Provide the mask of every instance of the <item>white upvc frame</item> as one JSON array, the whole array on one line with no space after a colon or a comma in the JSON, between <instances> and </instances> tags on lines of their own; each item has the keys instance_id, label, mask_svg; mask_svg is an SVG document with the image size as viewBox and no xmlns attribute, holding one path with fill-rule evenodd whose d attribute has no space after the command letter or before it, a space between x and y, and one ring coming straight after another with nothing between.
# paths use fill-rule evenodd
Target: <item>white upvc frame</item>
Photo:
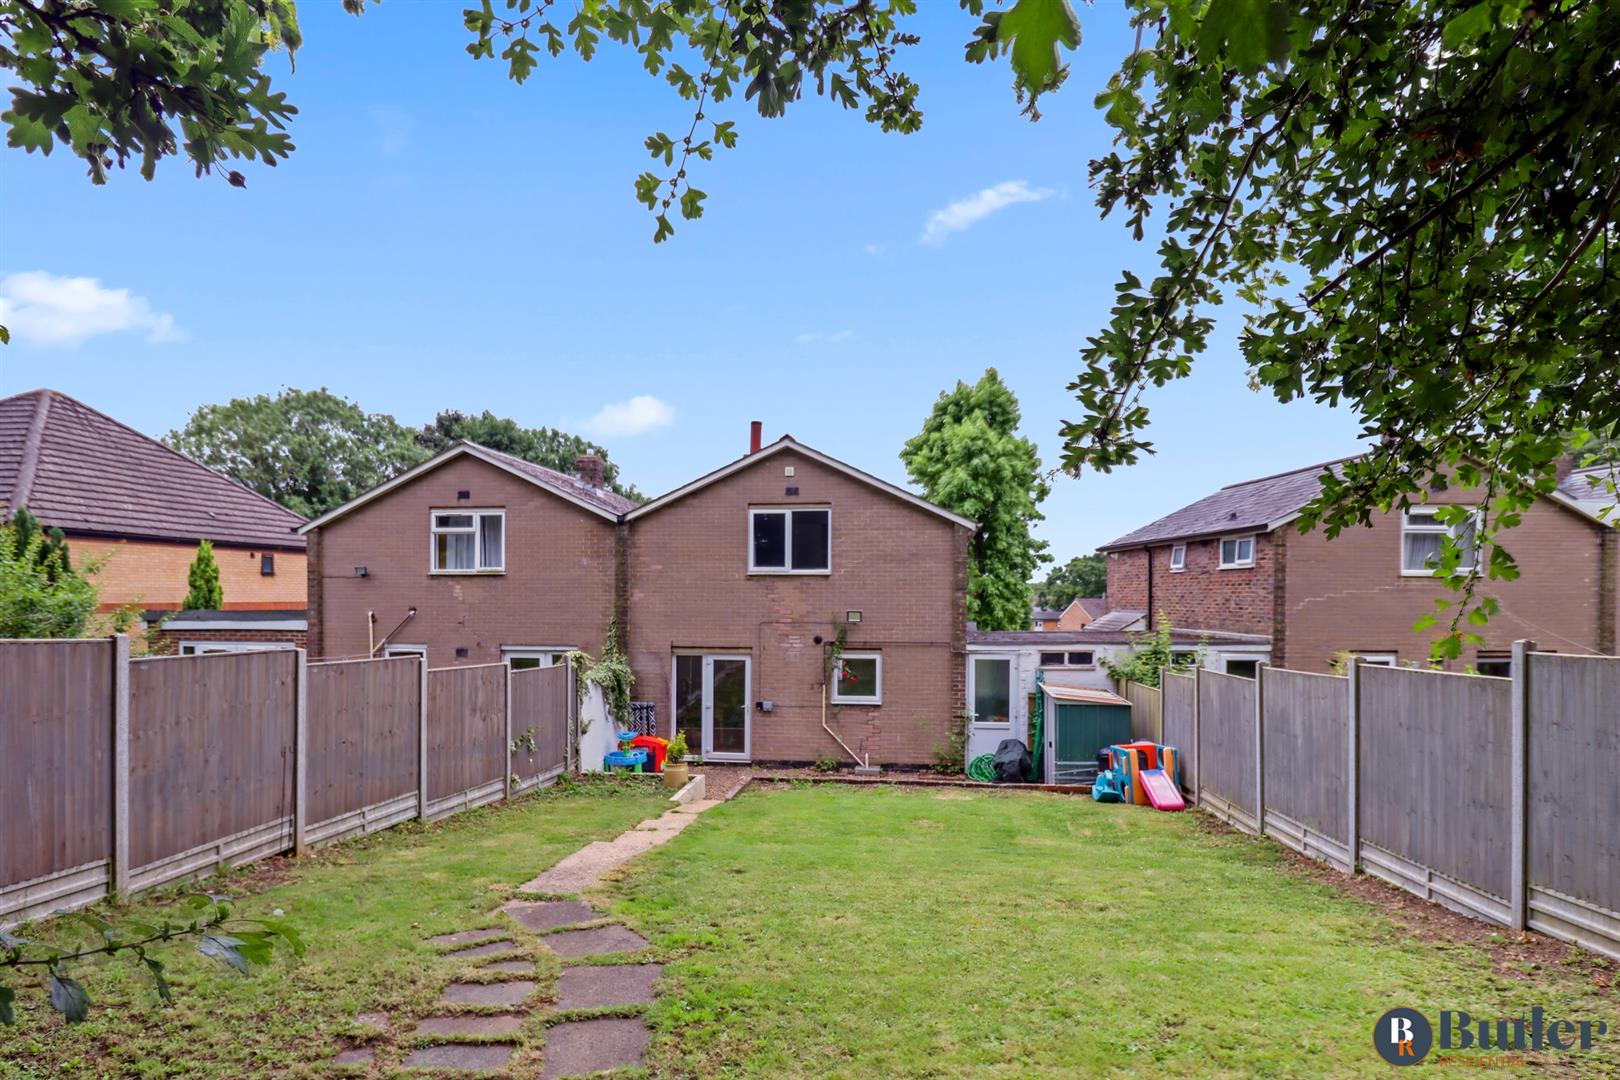
<instances>
[{"instance_id":1,"label":"white upvc frame","mask_svg":"<svg viewBox=\"0 0 1620 1080\"><path fill-rule=\"evenodd\" d=\"M1046 669L1092 670L1098 666L1096 660L1097 654L1095 649L1089 648L1046 648L1037 650L1037 661L1038 667ZM1058 664L1048 664L1043 662L1042 658L1049 653L1056 653L1064 657L1063 662ZM1091 655L1091 661L1087 663L1073 663L1071 659L1073 655L1078 653L1085 653Z\"/></svg>"},{"instance_id":2,"label":"white upvc frame","mask_svg":"<svg viewBox=\"0 0 1620 1080\"><path fill-rule=\"evenodd\" d=\"M1354 661L1366 665L1393 667L1398 667L1398 654L1393 652L1366 652L1352 651Z\"/></svg>"},{"instance_id":3,"label":"white upvc frame","mask_svg":"<svg viewBox=\"0 0 1620 1080\"><path fill-rule=\"evenodd\" d=\"M830 505L812 505L803 506L791 505L772 505L752 506L748 508L746 540L749 575L778 575L829 576L831 572L833 539ZM827 567L819 569L793 569L792 564L792 515L798 512L810 512L823 513L827 516ZM754 521L757 514L784 514L784 567L757 567L754 561Z\"/></svg>"},{"instance_id":4,"label":"white upvc frame","mask_svg":"<svg viewBox=\"0 0 1620 1080\"><path fill-rule=\"evenodd\" d=\"M1019 655L1014 652L968 652L967 657L967 667L965 685L967 711L971 725L976 731L1009 732L1014 728L1020 704L1019 682L1020 678ZM1007 664L1008 712L1006 720L1000 721L981 720L975 710L977 687L977 664L980 660Z\"/></svg>"},{"instance_id":5,"label":"white upvc frame","mask_svg":"<svg viewBox=\"0 0 1620 1080\"><path fill-rule=\"evenodd\" d=\"M1218 551L1219 569L1225 570L1229 569L1250 568L1255 565L1255 556L1256 534L1251 533L1221 537L1218 541ZM1245 540L1248 544L1248 557L1245 559L1238 556L1238 550ZM1226 557L1226 546L1229 542L1234 544L1234 558L1229 562Z\"/></svg>"},{"instance_id":6,"label":"white upvc frame","mask_svg":"<svg viewBox=\"0 0 1620 1080\"><path fill-rule=\"evenodd\" d=\"M429 509L429 574L434 575L497 575L506 573L505 556L508 547L508 536L505 526L505 508L440 508ZM474 539L474 567L469 569L442 568L437 566L437 535L472 535ZM499 566L483 567L483 547L482 518L493 516L501 518L501 561ZM438 526L437 520L440 515L472 516L474 522L470 528Z\"/></svg>"},{"instance_id":7,"label":"white upvc frame","mask_svg":"<svg viewBox=\"0 0 1620 1080\"><path fill-rule=\"evenodd\" d=\"M718 653L695 649L676 649L671 656L669 689L670 701L670 739L679 731L677 723L677 683L678 657L701 657L702 663L700 700L701 712L701 747L688 751L706 761L749 761L751 757L752 713L753 709L752 686L752 657L746 653ZM709 748L713 742L713 704L714 664L716 660L742 661L744 665L744 749L741 754L712 752Z\"/></svg>"},{"instance_id":8,"label":"white upvc frame","mask_svg":"<svg viewBox=\"0 0 1620 1080\"><path fill-rule=\"evenodd\" d=\"M426 645L398 643L388 643L383 648L383 658L404 657L412 657L419 656L426 660L428 650Z\"/></svg>"},{"instance_id":9,"label":"white upvc frame","mask_svg":"<svg viewBox=\"0 0 1620 1080\"><path fill-rule=\"evenodd\" d=\"M571 646L547 646L501 645L501 660L510 667L513 659L535 658L544 661L541 666L557 666L565 662L566 655L575 649Z\"/></svg>"},{"instance_id":10,"label":"white upvc frame","mask_svg":"<svg viewBox=\"0 0 1620 1080\"><path fill-rule=\"evenodd\" d=\"M1415 506L1401 511L1401 533L1399 555L1401 577L1434 577L1438 571L1437 567L1426 565L1415 570L1407 565L1407 536L1411 534L1449 536L1455 537L1458 526L1443 523L1434 518L1441 506ZM1478 560L1477 538L1467 560L1459 565L1459 569L1470 569ZM1479 522L1479 513L1476 509L1471 515L1476 533ZM1414 523L1411 516L1415 513L1429 520L1421 523Z\"/></svg>"},{"instance_id":11,"label":"white upvc frame","mask_svg":"<svg viewBox=\"0 0 1620 1080\"><path fill-rule=\"evenodd\" d=\"M883 660L881 652L867 651L852 651L841 654L832 674L833 684L830 696L831 703L845 705L861 705L874 706L882 704L883 673ZM875 693L871 695L845 695L839 690L844 663L849 660L875 660Z\"/></svg>"},{"instance_id":12,"label":"white upvc frame","mask_svg":"<svg viewBox=\"0 0 1620 1080\"><path fill-rule=\"evenodd\" d=\"M182 639L177 646L177 655L198 655L208 653L227 653L261 651L282 651L296 649L296 645L290 642L222 641L218 640Z\"/></svg>"},{"instance_id":13,"label":"white upvc frame","mask_svg":"<svg viewBox=\"0 0 1620 1080\"><path fill-rule=\"evenodd\" d=\"M1176 573L1183 572L1186 568L1185 564L1187 544L1177 544L1172 546L1170 557L1170 572Z\"/></svg>"}]
</instances>

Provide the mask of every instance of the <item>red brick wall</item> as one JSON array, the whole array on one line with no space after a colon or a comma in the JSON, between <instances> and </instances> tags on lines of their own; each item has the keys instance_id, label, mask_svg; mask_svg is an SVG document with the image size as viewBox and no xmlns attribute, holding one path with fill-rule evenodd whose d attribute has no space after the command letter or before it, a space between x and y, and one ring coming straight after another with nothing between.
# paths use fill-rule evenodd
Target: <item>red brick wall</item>
<instances>
[{"instance_id":1,"label":"red brick wall","mask_svg":"<svg viewBox=\"0 0 1620 1080\"><path fill-rule=\"evenodd\" d=\"M290 643L298 647L307 647L307 631L243 630L187 630L161 627L146 633L147 651L153 655L174 655L178 650L180 641L212 641Z\"/></svg>"},{"instance_id":2,"label":"red brick wall","mask_svg":"<svg viewBox=\"0 0 1620 1080\"><path fill-rule=\"evenodd\" d=\"M1239 633L1270 634L1273 630L1274 548L1269 534L1255 536L1253 567L1219 569L1219 539L1186 541L1185 570L1171 572L1171 544L1110 553L1108 560L1108 597L1111 609L1148 610L1148 556L1152 558L1152 622L1166 614L1176 628L1223 630Z\"/></svg>"},{"instance_id":3,"label":"red brick wall","mask_svg":"<svg viewBox=\"0 0 1620 1080\"><path fill-rule=\"evenodd\" d=\"M1401 516L1376 514L1370 527L1347 530L1330 543L1321 531L1288 536L1285 612L1287 637L1283 655L1273 654L1273 663L1301 670L1325 670L1338 650L1396 653L1400 661L1425 661L1434 631L1414 633L1412 623L1433 608L1434 598L1456 599L1434 578L1401 576ZM1593 653L1612 643L1613 632L1603 591L1613 592L1613 580L1604 581L1602 530L1586 519L1547 500L1540 500L1525 513L1521 524L1503 536L1504 546L1515 555L1522 575L1515 581L1481 581L1479 594L1497 597L1503 609L1485 626L1469 628L1483 636L1484 645L1466 648L1464 662L1472 662L1481 651L1505 653L1516 638L1533 639L1544 649L1568 653ZM1476 492L1456 489L1431 495L1435 503L1478 501Z\"/></svg>"},{"instance_id":4,"label":"red brick wall","mask_svg":"<svg viewBox=\"0 0 1620 1080\"><path fill-rule=\"evenodd\" d=\"M863 621L848 628L847 651L878 650L883 654L883 703L879 706L829 706L828 716L847 744L880 764L927 764L946 740L963 707L967 530L790 451L783 451L630 524L627 555L630 658L637 677L636 698L656 702L661 725L671 726L671 659L678 649L744 652L751 656L752 699L774 701L774 712L752 714L752 755L755 761L810 761L822 756L848 759L820 725L825 652L815 637L831 640L847 610L861 610ZM748 575L748 506L831 504L832 572L827 576ZM798 487L798 497L785 496L786 485Z\"/></svg>"},{"instance_id":5,"label":"red brick wall","mask_svg":"<svg viewBox=\"0 0 1620 1080\"><path fill-rule=\"evenodd\" d=\"M187 595L189 569L198 545L140 540L118 540L69 534L67 538L74 565L81 567L91 560L101 560L101 569L92 577L100 592L101 610L105 611L133 603L145 609L178 610ZM215 545L214 552L219 569L225 610L302 609L306 606L306 556L303 550L280 550ZM274 555L274 574L266 576L261 573L262 554Z\"/></svg>"},{"instance_id":6,"label":"red brick wall","mask_svg":"<svg viewBox=\"0 0 1620 1080\"><path fill-rule=\"evenodd\" d=\"M390 640L426 646L431 667L500 661L502 645L572 646L599 654L613 605L615 523L481 461L464 456L430 472L311 533L310 636L312 655L330 657L364 655L368 650L367 611L376 612L375 637L379 641L415 606L419 613ZM505 508L505 572L497 575L434 575L429 573L429 510L458 508ZM369 568L365 579L352 575L357 565ZM468 490L470 499L458 501L460 490ZM457 648L469 650L463 659L454 655Z\"/></svg>"}]
</instances>

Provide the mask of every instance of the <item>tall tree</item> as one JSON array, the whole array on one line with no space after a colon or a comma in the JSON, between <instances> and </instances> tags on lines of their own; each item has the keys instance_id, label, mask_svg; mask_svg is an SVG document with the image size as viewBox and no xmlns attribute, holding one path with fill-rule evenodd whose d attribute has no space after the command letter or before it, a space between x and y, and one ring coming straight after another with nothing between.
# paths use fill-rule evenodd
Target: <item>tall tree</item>
<instances>
[{"instance_id":1,"label":"tall tree","mask_svg":"<svg viewBox=\"0 0 1620 1080\"><path fill-rule=\"evenodd\" d=\"M417 443L432 453L437 453L463 439L566 473L573 473L580 455L593 454L603 459L605 480L611 489L628 498L642 501L643 497L634 487L620 484L619 468L608 460L608 451L600 445L555 428L526 428L509 418L498 417L488 410L474 417L452 410L441 412L415 436Z\"/></svg>"},{"instance_id":2,"label":"tall tree","mask_svg":"<svg viewBox=\"0 0 1620 1080\"><path fill-rule=\"evenodd\" d=\"M1031 536L1031 526L1044 518L1037 507L1049 492L1034 443L1017 434L1020 412L1016 397L992 367L974 386L959 381L953 390L940 395L920 433L906 443L900 455L913 481L921 487L928 499L979 523L971 540L968 615L981 629L1027 629L1031 602L1031 577L1045 557L1046 543Z\"/></svg>"},{"instance_id":3,"label":"tall tree","mask_svg":"<svg viewBox=\"0 0 1620 1080\"><path fill-rule=\"evenodd\" d=\"M24 507L18 507L10 520L11 529L8 535L12 556L21 558L25 552L30 552L49 580L54 581L63 573L71 572L71 558L64 531L56 527L47 529Z\"/></svg>"},{"instance_id":4,"label":"tall tree","mask_svg":"<svg viewBox=\"0 0 1620 1080\"><path fill-rule=\"evenodd\" d=\"M1034 586L1035 606L1064 609L1076 598L1102 596L1106 589L1106 559L1100 552L1076 557L1064 564L1054 567L1043 581Z\"/></svg>"},{"instance_id":5,"label":"tall tree","mask_svg":"<svg viewBox=\"0 0 1620 1080\"><path fill-rule=\"evenodd\" d=\"M223 606L223 593L220 572L211 541L203 539L199 544L196 554L188 570L188 591L182 606L186 610L220 610Z\"/></svg>"},{"instance_id":6,"label":"tall tree","mask_svg":"<svg viewBox=\"0 0 1620 1080\"><path fill-rule=\"evenodd\" d=\"M417 444L411 431L386 414L367 414L356 404L322 389L311 392L288 388L273 398L265 395L198 407L182 429L168 433L166 443L302 515L314 517L347 501L428 457L428 451Z\"/></svg>"}]
</instances>

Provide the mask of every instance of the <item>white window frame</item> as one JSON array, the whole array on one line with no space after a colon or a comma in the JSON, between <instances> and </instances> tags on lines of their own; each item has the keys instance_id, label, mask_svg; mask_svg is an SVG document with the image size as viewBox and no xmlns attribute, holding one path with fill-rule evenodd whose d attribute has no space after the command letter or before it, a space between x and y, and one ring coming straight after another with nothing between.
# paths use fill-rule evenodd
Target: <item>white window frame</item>
<instances>
[{"instance_id":1,"label":"white window frame","mask_svg":"<svg viewBox=\"0 0 1620 1080\"><path fill-rule=\"evenodd\" d=\"M832 529L830 505L781 506L770 505L766 506L750 506L747 519L746 545L749 575L761 575L831 576L832 568ZM822 569L792 569L792 514L800 511L823 513L827 516L828 565ZM756 514L787 514L784 536L784 567L757 567L754 562L754 521Z\"/></svg>"},{"instance_id":2,"label":"white window frame","mask_svg":"<svg viewBox=\"0 0 1620 1080\"><path fill-rule=\"evenodd\" d=\"M1440 506L1420 506L1404 508L1401 513L1401 536L1399 554L1401 577L1434 577L1439 568L1427 566L1415 569L1408 568L1406 538L1408 534L1418 534L1448 536L1456 536L1457 525L1447 525L1434 518ZM1478 561L1477 537L1472 555L1473 563L1461 563L1459 569L1467 570ZM1428 519L1426 523L1414 524L1411 517L1414 512ZM1478 510L1471 514L1477 534L1479 519Z\"/></svg>"},{"instance_id":3,"label":"white window frame","mask_svg":"<svg viewBox=\"0 0 1620 1080\"><path fill-rule=\"evenodd\" d=\"M1398 667L1398 654L1391 652L1352 652L1353 661L1366 665L1393 667Z\"/></svg>"},{"instance_id":4,"label":"white window frame","mask_svg":"<svg viewBox=\"0 0 1620 1080\"><path fill-rule=\"evenodd\" d=\"M1047 648L1037 650L1037 667L1047 669L1091 670L1097 668L1097 650L1090 648ZM1063 656L1063 662L1056 664L1048 664L1041 662L1041 658L1048 653L1057 653ZM1076 653L1089 653L1093 660L1088 664L1071 662L1070 657Z\"/></svg>"},{"instance_id":5,"label":"white window frame","mask_svg":"<svg viewBox=\"0 0 1620 1080\"><path fill-rule=\"evenodd\" d=\"M1220 538L1218 542L1219 569L1225 570L1229 569L1252 568L1255 563L1256 533L1227 536ZM1247 539L1249 543L1249 555L1246 560L1235 558L1230 562L1226 559L1225 550L1225 544L1229 542L1240 544ZM1233 554L1236 555L1236 547Z\"/></svg>"},{"instance_id":6,"label":"white window frame","mask_svg":"<svg viewBox=\"0 0 1620 1080\"><path fill-rule=\"evenodd\" d=\"M881 705L883 684L883 660L881 652L861 651L851 651L842 654L834 668L832 675L832 689L830 701L835 704L858 705ZM875 661L875 694L870 696L846 695L839 690L844 663L848 660L869 660Z\"/></svg>"},{"instance_id":7,"label":"white window frame","mask_svg":"<svg viewBox=\"0 0 1620 1080\"><path fill-rule=\"evenodd\" d=\"M282 651L295 649L297 646L289 642L269 642L210 640L190 640L182 639L177 646L177 655L203 655L211 653L234 653L260 651Z\"/></svg>"},{"instance_id":8,"label":"white window frame","mask_svg":"<svg viewBox=\"0 0 1620 1080\"><path fill-rule=\"evenodd\" d=\"M383 647L383 658L406 657L420 657L425 661L427 657L428 650L426 645L395 643L389 643Z\"/></svg>"},{"instance_id":9,"label":"white window frame","mask_svg":"<svg viewBox=\"0 0 1620 1080\"><path fill-rule=\"evenodd\" d=\"M1183 544L1172 545L1170 557L1170 572L1177 573L1184 572L1186 567L1185 562L1187 545Z\"/></svg>"},{"instance_id":10,"label":"white window frame","mask_svg":"<svg viewBox=\"0 0 1620 1080\"><path fill-rule=\"evenodd\" d=\"M496 575L505 573L506 568L505 559L509 539L505 524L506 511L502 508L447 508L441 507L429 510L429 571L431 575L440 576ZM448 569L436 567L437 551L436 539L438 535L465 535L469 533L474 537L474 569ZM485 567L481 565L483 561L482 534L482 517L497 516L502 522L501 562L499 566ZM458 528L442 528L437 525L437 516L451 514L473 516L472 529Z\"/></svg>"},{"instance_id":11,"label":"white window frame","mask_svg":"<svg viewBox=\"0 0 1620 1080\"><path fill-rule=\"evenodd\" d=\"M570 646L530 646L502 645L501 650L501 660L510 667L513 659L535 658L543 660L542 667L557 666L565 663L567 654L575 649Z\"/></svg>"}]
</instances>

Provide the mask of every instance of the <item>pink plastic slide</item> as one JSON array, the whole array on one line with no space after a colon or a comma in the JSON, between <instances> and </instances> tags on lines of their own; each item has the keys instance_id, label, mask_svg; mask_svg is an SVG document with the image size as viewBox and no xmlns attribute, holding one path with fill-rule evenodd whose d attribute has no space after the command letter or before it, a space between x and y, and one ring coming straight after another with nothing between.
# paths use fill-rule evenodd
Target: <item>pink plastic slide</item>
<instances>
[{"instance_id":1,"label":"pink plastic slide","mask_svg":"<svg viewBox=\"0 0 1620 1080\"><path fill-rule=\"evenodd\" d=\"M1185 803L1175 784L1162 769L1143 770L1140 775L1140 782L1148 800L1153 807L1162 811L1177 811L1185 809Z\"/></svg>"}]
</instances>

